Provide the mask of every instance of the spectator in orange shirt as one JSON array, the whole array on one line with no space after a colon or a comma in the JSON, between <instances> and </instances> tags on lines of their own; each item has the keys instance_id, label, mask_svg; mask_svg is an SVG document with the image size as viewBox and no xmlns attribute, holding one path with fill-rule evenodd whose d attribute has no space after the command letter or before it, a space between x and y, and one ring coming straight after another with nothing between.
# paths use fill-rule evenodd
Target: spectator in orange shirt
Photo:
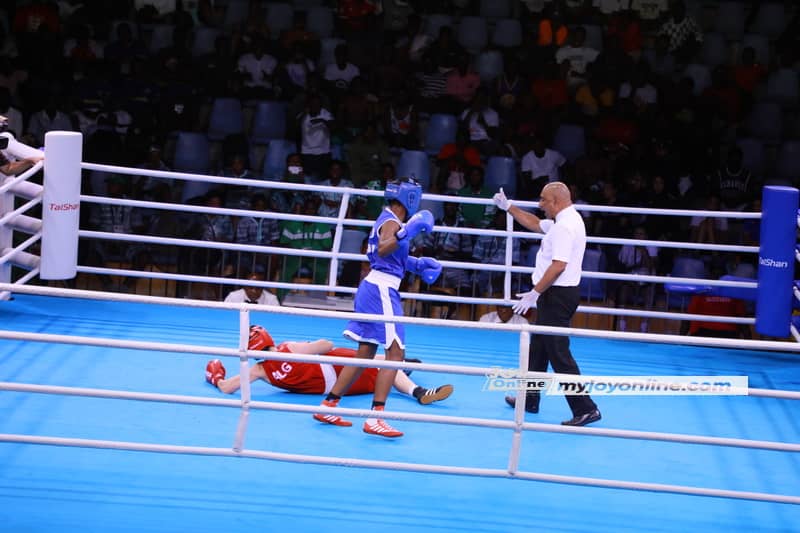
<instances>
[{"instance_id":1,"label":"spectator in orange shirt","mask_svg":"<svg viewBox=\"0 0 800 533\"><path fill-rule=\"evenodd\" d=\"M438 192L450 191L454 193L463 188L466 184L465 173L469 167L481 167L480 151L469 143L469 132L463 128L459 128L456 137L456 142L447 144L442 147L437 157L439 169L437 184Z\"/></svg>"},{"instance_id":2,"label":"spectator in orange shirt","mask_svg":"<svg viewBox=\"0 0 800 533\"><path fill-rule=\"evenodd\" d=\"M755 48L751 47L745 47L742 52L740 64L734 67L734 78L737 86L748 94L752 94L759 82L766 77L768 70L765 66L756 62Z\"/></svg>"}]
</instances>

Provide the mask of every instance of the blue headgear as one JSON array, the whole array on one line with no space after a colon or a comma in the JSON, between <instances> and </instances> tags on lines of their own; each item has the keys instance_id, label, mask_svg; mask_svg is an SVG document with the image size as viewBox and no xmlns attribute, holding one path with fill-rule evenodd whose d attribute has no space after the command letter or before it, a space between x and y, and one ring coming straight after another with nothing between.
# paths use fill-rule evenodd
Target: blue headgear
<instances>
[{"instance_id":1,"label":"blue headgear","mask_svg":"<svg viewBox=\"0 0 800 533\"><path fill-rule=\"evenodd\" d=\"M384 196L386 200L395 200L401 203L407 209L407 216L411 216L417 212L420 206L422 191L422 187L417 181L412 178L401 178L387 183L385 190Z\"/></svg>"}]
</instances>

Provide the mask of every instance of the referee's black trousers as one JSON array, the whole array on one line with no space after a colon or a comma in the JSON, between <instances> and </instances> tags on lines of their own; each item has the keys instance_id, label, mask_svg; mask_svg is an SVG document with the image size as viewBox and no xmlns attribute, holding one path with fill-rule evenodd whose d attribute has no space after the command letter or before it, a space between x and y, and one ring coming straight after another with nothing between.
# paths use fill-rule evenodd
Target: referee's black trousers
<instances>
[{"instance_id":1,"label":"referee's black trousers","mask_svg":"<svg viewBox=\"0 0 800 533\"><path fill-rule=\"evenodd\" d=\"M568 336L559 336L536 334L533 338L530 346L529 371L546 372L548 367L548 362L552 367L554 372L566 374L580 374L579 368L570 351L570 341ZM537 303L537 318L535 324L545 326L569 327L580 300L579 287L568 287L552 286L541 294ZM597 407L589 395L567 395L566 398L574 416L578 416L594 411ZM525 405L538 407L540 396L539 392L529 393Z\"/></svg>"}]
</instances>

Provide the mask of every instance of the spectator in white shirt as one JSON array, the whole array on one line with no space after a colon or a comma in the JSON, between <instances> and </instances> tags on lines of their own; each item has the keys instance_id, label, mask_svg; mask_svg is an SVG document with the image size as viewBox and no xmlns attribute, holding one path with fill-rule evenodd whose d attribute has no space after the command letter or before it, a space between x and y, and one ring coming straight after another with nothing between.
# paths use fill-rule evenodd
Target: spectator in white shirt
<instances>
[{"instance_id":1,"label":"spectator in white shirt","mask_svg":"<svg viewBox=\"0 0 800 533\"><path fill-rule=\"evenodd\" d=\"M565 157L557 151L547 148L541 136L534 136L532 143L532 149L523 156L521 164L522 180L522 198L538 198L542 188L549 182L559 181L560 175L560 169L566 162Z\"/></svg>"},{"instance_id":2,"label":"spectator in white shirt","mask_svg":"<svg viewBox=\"0 0 800 533\"><path fill-rule=\"evenodd\" d=\"M262 305L280 305L279 301L277 297L260 286L254 285L246 285L240 289L232 291L225 297L224 302L229 303L248 303ZM247 280L257 282L263 282L264 278L263 274L256 272L248 275Z\"/></svg>"},{"instance_id":3,"label":"spectator in white shirt","mask_svg":"<svg viewBox=\"0 0 800 533\"><path fill-rule=\"evenodd\" d=\"M470 142L480 151L483 156L491 156L496 154L498 149L497 136L498 138L499 118L498 112L488 106L488 95L485 89L479 89L469 107L461 113L460 118L463 127L469 131Z\"/></svg>"},{"instance_id":4,"label":"spectator in white shirt","mask_svg":"<svg viewBox=\"0 0 800 533\"><path fill-rule=\"evenodd\" d=\"M569 70L567 76L568 85L572 88L574 88L585 82L585 76L588 65L596 60L600 52L585 45L586 33L586 29L580 26L574 29L570 34L570 43L558 49L555 56L557 64L561 64L568 60L569 64Z\"/></svg>"},{"instance_id":5,"label":"spectator in white shirt","mask_svg":"<svg viewBox=\"0 0 800 533\"><path fill-rule=\"evenodd\" d=\"M347 90L353 78L360 76L360 69L356 66L348 61L349 54L347 45L343 44L339 44L334 51L335 62L327 66L324 73L324 78L337 92L343 92Z\"/></svg>"},{"instance_id":6,"label":"spectator in white shirt","mask_svg":"<svg viewBox=\"0 0 800 533\"><path fill-rule=\"evenodd\" d=\"M276 59L265 52L265 44L262 38L256 37L253 42L252 51L244 54L239 57L237 64L238 73L241 73L244 79L244 89L241 95L245 98L267 98L272 96L273 76L278 63Z\"/></svg>"},{"instance_id":7,"label":"spectator in white shirt","mask_svg":"<svg viewBox=\"0 0 800 533\"><path fill-rule=\"evenodd\" d=\"M49 131L59 130L64 131L74 131L72 122L68 115L60 110L61 103L55 94L51 94L45 107L32 115L29 121L28 131L34 138L37 146L43 146L45 134Z\"/></svg>"},{"instance_id":8,"label":"spectator in white shirt","mask_svg":"<svg viewBox=\"0 0 800 533\"><path fill-rule=\"evenodd\" d=\"M653 246L646 246L635 244L627 244L621 247L618 256L619 265L623 273L641 275L655 275L658 257L658 249ZM625 280L620 282L616 290L616 306L636 305L640 301L645 310L652 309L654 305L655 289L655 284L651 282L629 281ZM649 239L644 226L637 226L633 233L633 238L640 241ZM625 316L617 318L617 329L625 332L627 326ZM646 332L648 328L648 321L645 316L640 323L640 332Z\"/></svg>"},{"instance_id":9,"label":"spectator in white shirt","mask_svg":"<svg viewBox=\"0 0 800 533\"><path fill-rule=\"evenodd\" d=\"M325 177L329 166L331 155L331 132L333 128L334 118L330 112L322 107L320 94L316 93L307 95L306 111L300 116L301 144L301 150L305 175L317 181Z\"/></svg>"},{"instance_id":10,"label":"spectator in white shirt","mask_svg":"<svg viewBox=\"0 0 800 533\"><path fill-rule=\"evenodd\" d=\"M514 313L511 306L501 305L498 304L495 311L489 312L484 314L480 317L479 322L492 323L522 324L526 325L530 323L523 317Z\"/></svg>"}]
</instances>

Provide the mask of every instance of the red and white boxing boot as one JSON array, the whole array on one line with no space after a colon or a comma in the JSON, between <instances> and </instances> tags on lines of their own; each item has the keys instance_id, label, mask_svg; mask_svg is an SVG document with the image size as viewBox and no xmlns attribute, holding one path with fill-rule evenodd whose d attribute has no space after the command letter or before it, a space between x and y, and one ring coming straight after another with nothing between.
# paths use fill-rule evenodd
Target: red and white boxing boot
<instances>
[{"instance_id":1,"label":"red and white boxing boot","mask_svg":"<svg viewBox=\"0 0 800 533\"><path fill-rule=\"evenodd\" d=\"M214 386L218 386L218 381L225 379L226 374L226 370L220 360L216 359L208 362L206 369L206 381Z\"/></svg>"},{"instance_id":2,"label":"red and white boxing boot","mask_svg":"<svg viewBox=\"0 0 800 533\"><path fill-rule=\"evenodd\" d=\"M391 438L395 438L403 436L403 433L391 426L382 419L373 418L369 418L364 422L363 431L366 433ZM374 406L372 410L377 411L384 411L384 406Z\"/></svg>"},{"instance_id":3,"label":"red and white boxing boot","mask_svg":"<svg viewBox=\"0 0 800 533\"><path fill-rule=\"evenodd\" d=\"M342 427L348 427L352 426L352 422L342 418L340 415L317 413L312 416L313 418L321 422ZM339 400L323 400L320 406L331 407L338 407Z\"/></svg>"}]
</instances>

